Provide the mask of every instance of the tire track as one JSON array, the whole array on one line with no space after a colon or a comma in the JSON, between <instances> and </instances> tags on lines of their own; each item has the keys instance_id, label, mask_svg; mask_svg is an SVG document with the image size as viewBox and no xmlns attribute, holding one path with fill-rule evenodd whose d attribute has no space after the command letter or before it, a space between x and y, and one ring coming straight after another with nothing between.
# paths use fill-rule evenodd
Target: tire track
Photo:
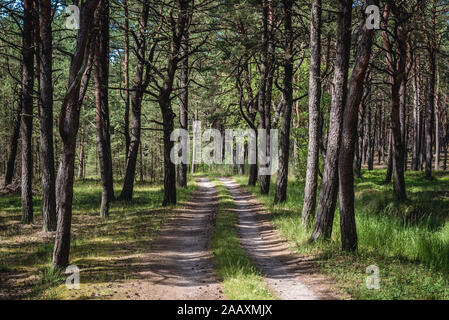
<instances>
[{"instance_id":1,"label":"tire track","mask_svg":"<svg viewBox=\"0 0 449 320\"><path fill-rule=\"evenodd\" d=\"M142 263L134 267L139 269L137 272L139 280L133 284L133 289L122 287L118 293L119 297L125 292L129 297L138 292L139 299L146 300L216 300L224 298L219 280L217 278L213 258L210 252L209 247L215 224L215 218L218 207L218 192L208 179L203 178L198 181L198 189L182 209L175 209L181 211L162 228L150 251Z\"/></svg>"},{"instance_id":2,"label":"tire track","mask_svg":"<svg viewBox=\"0 0 449 320\"><path fill-rule=\"evenodd\" d=\"M262 273L268 285L277 295L281 300L306 300L335 299L326 280L316 274L316 267L311 263L293 255L290 251L288 246L279 236L268 221L264 219L260 213L263 207L246 191L239 187L239 185L230 179L220 178L220 180L229 191L234 199L236 207L236 212L239 218L238 226L241 245L245 250L256 268Z\"/></svg>"}]
</instances>

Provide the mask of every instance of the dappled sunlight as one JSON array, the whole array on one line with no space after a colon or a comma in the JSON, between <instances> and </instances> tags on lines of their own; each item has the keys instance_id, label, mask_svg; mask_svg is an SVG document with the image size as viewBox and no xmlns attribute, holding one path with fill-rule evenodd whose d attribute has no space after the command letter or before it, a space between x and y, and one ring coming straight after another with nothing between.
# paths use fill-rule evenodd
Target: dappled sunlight
<instances>
[{"instance_id":1,"label":"dappled sunlight","mask_svg":"<svg viewBox=\"0 0 449 320\"><path fill-rule=\"evenodd\" d=\"M1 211L0 216L0 298L46 298L50 299L61 298L95 298L106 297L110 292L100 292L92 287L104 282L105 290L109 282L118 280L125 281L133 278L133 274L128 272L131 266L142 259L143 255L151 249L151 244L161 226L171 215L170 208L161 208L162 198L161 187L147 184L136 186L136 201L130 202L112 202L109 220L102 220L99 215L101 187L95 180L76 182L75 187L70 264L77 265L81 270L83 292L68 291L57 277L49 284L45 276L50 265L53 249L54 233L42 233L40 213L36 210L34 225L24 227L20 222L21 213L20 195L0 196ZM195 187L193 181L187 189L178 191L181 203L185 202ZM35 207L40 207L39 201ZM92 296L93 291L97 292Z\"/></svg>"},{"instance_id":2,"label":"dappled sunlight","mask_svg":"<svg viewBox=\"0 0 449 320\"><path fill-rule=\"evenodd\" d=\"M355 189L355 203L359 248L357 254L341 254L338 204L333 227L332 240L312 244L308 241L312 230L305 230L301 224L304 185L292 179L289 183L287 203L278 206L273 203L275 184L271 186L269 195L260 195L259 187L247 187L247 177L239 176L233 177L239 184L254 193L268 210L269 219L289 242L297 253L314 257L324 270L333 276L346 291L356 298L370 299L425 298L449 298L449 223L449 174L437 171L433 180L426 180L422 173L406 172L406 184L410 199L403 203L396 202L393 196L393 185L384 183L386 170L369 171L363 170L361 178L356 180ZM378 265L385 274L383 285L385 289L382 294L365 289L363 283L365 268L371 264Z\"/></svg>"}]
</instances>

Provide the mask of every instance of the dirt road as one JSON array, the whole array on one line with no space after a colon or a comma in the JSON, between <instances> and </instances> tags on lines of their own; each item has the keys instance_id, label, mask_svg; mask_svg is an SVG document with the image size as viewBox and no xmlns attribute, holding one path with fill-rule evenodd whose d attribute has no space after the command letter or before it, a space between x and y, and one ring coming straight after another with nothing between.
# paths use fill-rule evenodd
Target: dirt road
<instances>
[{"instance_id":1,"label":"dirt road","mask_svg":"<svg viewBox=\"0 0 449 320\"><path fill-rule=\"evenodd\" d=\"M213 233L216 213L218 206L218 195L215 188L208 179L200 179L197 190L190 200L179 211L174 218L163 227L147 256L134 269L138 268L138 278L142 279L133 283L132 288L125 285L120 288L112 298L119 299L168 300L213 300L224 299L220 284L216 277L213 260L209 250L209 244Z\"/></svg>"},{"instance_id":2,"label":"dirt road","mask_svg":"<svg viewBox=\"0 0 449 320\"><path fill-rule=\"evenodd\" d=\"M219 180L227 187L235 201L236 207L236 213L239 218L238 226L241 245L245 250L255 266L263 275L270 289L282 300L306 300L335 299L336 294L332 291L330 282L319 273L315 264L308 260L292 254L286 242L281 239L279 235L273 228L267 219L262 207L248 192L239 187L239 185L232 180L223 178Z\"/></svg>"}]
</instances>

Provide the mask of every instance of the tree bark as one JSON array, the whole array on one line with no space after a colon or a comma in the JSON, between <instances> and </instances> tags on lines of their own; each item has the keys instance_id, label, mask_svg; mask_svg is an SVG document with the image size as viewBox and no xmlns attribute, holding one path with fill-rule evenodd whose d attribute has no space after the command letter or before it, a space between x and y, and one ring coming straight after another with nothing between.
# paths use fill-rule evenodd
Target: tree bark
<instances>
[{"instance_id":1,"label":"tree bark","mask_svg":"<svg viewBox=\"0 0 449 320\"><path fill-rule=\"evenodd\" d=\"M348 0L338 0L338 6L339 10L338 19L337 44L337 51L333 83L334 83L331 106L329 131L325 163L323 178L320 193L316 218L314 229L311 238L312 241L316 241L330 238L332 233L332 228L338 192L338 160L340 148L343 114L347 97L347 91L348 75L351 41L352 1Z\"/></svg>"},{"instance_id":2,"label":"tree bark","mask_svg":"<svg viewBox=\"0 0 449 320\"><path fill-rule=\"evenodd\" d=\"M55 172L54 149L53 142L53 91L52 74L53 70L52 65L52 31L51 24L52 20L51 5L51 0L43 0L39 2L40 10L40 40L37 46L40 52L39 56L40 73L39 71L40 78L39 85L40 101L39 105L40 111L40 122L41 126L40 133L40 144L42 163L42 199L43 221L43 228L44 232L56 230L56 202L55 185L56 181Z\"/></svg>"},{"instance_id":3,"label":"tree bark","mask_svg":"<svg viewBox=\"0 0 449 320\"><path fill-rule=\"evenodd\" d=\"M312 5L310 35L310 50L311 52L309 84L309 101L308 105L309 111L309 136L306 181L304 195L304 202L302 212L302 224L306 227L310 227L316 206L316 198L318 179L319 153L320 133L320 112L321 90L321 39L322 13L321 0L313 0Z\"/></svg>"},{"instance_id":4,"label":"tree bark","mask_svg":"<svg viewBox=\"0 0 449 320\"><path fill-rule=\"evenodd\" d=\"M394 149L393 142L392 131L390 128L389 133L390 131L389 138L388 158L387 163L387 171L385 181L386 183L390 183L392 178L393 170L393 147Z\"/></svg>"},{"instance_id":5,"label":"tree bark","mask_svg":"<svg viewBox=\"0 0 449 320\"><path fill-rule=\"evenodd\" d=\"M19 142L21 123L22 106L23 102L22 94L21 92L18 98L18 103L16 111L16 115L14 121L14 126L13 131L10 142L10 150L8 158L4 185L7 186L11 184L13 180L14 176L15 166L17 154L17 150Z\"/></svg>"},{"instance_id":6,"label":"tree bark","mask_svg":"<svg viewBox=\"0 0 449 320\"><path fill-rule=\"evenodd\" d=\"M78 173L77 178L80 179L84 179L85 175L85 145L84 147L85 141L84 130L82 130L81 133L80 145L79 149L78 164Z\"/></svg>"},{"instance_id":7,"label":"tree bark","mask_svg":"<svg viewBox=\"0 0 449 320\"><path fill-rule=\"evenodd\" d=\"M436 66L436 53L431 47L428 51L429 66L428 87L427 98L426 119L425 142L426 146L425 169L425 179L432 179L433 150L434 123L435 92Z\"/></svg>"},{"instance_id":8,"label":"tree bark","mask_svg":"<svg viewBox=\"0 0 449 320\"><path fill-rule=\"evenodd\" d=\"M69 263L71 222L72 213L74 170L76 147L76 138L79 126L80 107L82 100L79 99L85 95L79 93L87 70L91 47L89 44L89 40L94 18L94 13L100 0L90 0L83 3L80 9L80 28L78 32L75 52L72 58L69 74L68 90L61 108L59 123L59 129L63 145L63 151L58 173L56 186L57 214L58 219L53 256L53 267L60 269L66 267Z\"/></svg>"},{"instance_id":9,"label":"tree bark","mask_svg":"<svg viewBox=\"0 0 449 320\"><path fill-rule=\"evenodd\" d=\"M131 133L131 137L128 154L123 188L121 194L120 199L130 201L133 196L134 183L136 170L138 153L141 135L141 110L143 95L147 85L143 80L143 76L145 67L144 59L146 50L146 34L145 32L148 24L149 8L148 3L143 2L142 7L143 5L141 16L139 22L139 30L137 40L137 55L140 57L137 63L135 77L131 99L132 110Z\"/></svg>"},{"instance_id":10,"label":"tree bark","mask_svg":"<svg viewBox=\"0 0 449 320\"><path fill-rule=\"evenodd\" d=\"M401 129L401 119L400 115L401 101L401 87L407 75L406 69L407 49L407 35L404 26L405 21L398 19L403 13L403 6L397 8L392 1L389 1L386 8L385 15L388 19L388 14L392 13L396 19L395 22L393 35L397 45L397 49L393 50L386 31L382 32L384 48L386 52L386 62L390 70L391 90L391 120L393 147L393 175L394 191L395 197L400 201L407 199L404 172L404 150L403 137Z\"/></svg>"},{"instance_id":11,"label":"tree bark","mask_svg":"<svg viewBox=\"0 0 449 320\"><path fill-rule=\"evenodd\" d=\"M260 85L258 99L259 123L259 128L263 130L267 130L266 139L266 149L264 153L268 158L270 148L269 144L270 138L269 134L271 123L271 91L272 77L271 52L272 48L271 31L272 13L271 0L262 0L262 27L261 46L260 69ZM260 189L262 194L268 194L270 186L270 176L266 175L260 175L259 177Z\"/></svg>"},{"instance_id":12,"label":"tree bark","mask_svg":"<svg viewBox=\"0 0 449 320\"><path fill-rule=\"evenodd\" d=\"M22 73L22 108L21 127L22 149L22 173L21 188L22 210L22 224L31 224L33 220L32 189L33 171L32 148L33 103L34 73L34 25L33 0L24 0L23 27L23 43L22 54L23 58Z\"/></svg>"},{"instance_id":13,"label":"tree bark","mask_svg":"<svg viewBox=\"0 0 449 320\"><path fill-rule=\"evenodd\" d=\"M164 195L163 206L172 205L176 205L176 169L174 164L170 158L170 153L174 146L174 142L169 139L174 128L174 115L171 104L171 96L173 89L173 83L176 71L178 67L179 60L185 58L185 55L180 57L182 39L188 31L188 16L189 0L177 0L176 4L178 11L178 19L173 27L173 31L170 48L170 52L167 65L166 73L164 77L162 86L159 93L158 102L162 114L164 131L163 135L164 147Z\"/></svg>"},{"instance_id":14,"label":"tree bark","mask_svg":"<svg viewBox=\"0 0 449 320\"><path fill-rule=\"evenodd\" d=\"M179 123L181 129L188 130L188 123L189 89L189 71L188 56L181 62L180 75L180 98ZM177 181L179 187L183 188L187 187L187 164L181 163L178 167L178 177ZM181 45L181 56L187 55L189 50L188 41L188 35L187 31L182 40Z\"/></svg>"},{"instance_id":15,"label":"tree bark","mask_svg":"<svg viewBox=\"0 0 449 320\"><path fill-rule=\"evenodd\" d=\"M114 200L113 175L110 134L110 124L108 95L109 73L109 0L100 0L96 13L96 21L99 31L96 39L95 58L95 71L94 75L95 85L96 109L96 121L97 137L98 153L102 186L102 196L100 212L100 217L107 218L109 215L109 210L110 202Z\"/></svg>"},{"instance_id":16,"label":"tree bark","mask_svg":"<svg viewBox=\"0 0 449 320\"><path fill-rule=\"evenodd\" d=\"M367 127L368 131L367 140L367 159L368 171L372 171L374 168L374 146L372 124L372 108L371 104L368 104L368 119Z\"/></svg>"},{"instance_id":17,"label":"tree bark","mask_svg":"<svg viewBox=\"0 0 449 320\"><path fill-rule=\"evenodd\" d=\"M413 135L412 158L412 171L418 171L419 169L420 140L420 95L419 90L420 88L418 80L416 62L414 68L415 68L413 78L413 89L414 93L413 100Z\"/></svg>"},{"instance_id":18,"label":"tree bark","mask_svg":"<svg viewBox=\"0 0 449 320\"><path fill-rule=\"evenodd\" d=\"M407 169L407 140L406 138L407 130L406 116L407 110L407 82L408 74L406 73L401 83L399 92L400 100L400 125L402 141L404 152L403 156L404 158L403 162L404 166L404 173Z\"/></svg>"},{"instance_id":19,"label":"tree bark","mask_svg":"<svg viewBox=\"0 0 449 320\"><path fill-rule=\"evenodd\" d=\"M197 156L197 147L195 144L195 139L194 137L194 142L192 146L192 157L191 168L191 172L192 176L195 172L196 166L196 161L197 157L201 157L201 155L199 153ZM199 118L198 113L198 108L196 104L195 109L195 121L198 121ZM194 125L193 128L193 136L196 137L198 128Z\"/></svg>"},{"instance_id":20,"label":"tree bark","mask_svg":"<svg viewBox=\"0 0 449 320\"><path fill-rule=\"evenodd\" d=\"M374 31L374 29L367 29L364 20L359 27L357 53L354 69L349 84L348 98L346 102L343 119L343 126L340 152L339 157L339 175L340 197L340 218L342 249L345 251L353 251L357 250L357 234L354 207L354 176L353 165L357 134L358 114L363 92L363 85L371 55ZM368 0L366 5L379 5L379 1L372 0Z\"/></svg>"},{"instance_id":21,"label":"tree bark","mask_svg":"<svg viewBox=\"0 0 449 320\"><path fill-rule=\"evenodd\" d=\"M129 129L130 102L130 96L129 91L130 87L129 74L129 59L130 53L129 55L130 50L129 31L129 15L128 2L127 0L123 0L124 12L125 20L124 24L125 34L124 57L124 80L125 91L124 96L125 102L124 125L125 151L125 164L127 162L131 139Z\"/></svg>"},{"instance_id":22,"label":"tree bark","mask_svg":"<svg viewBox=\"0 0 449 320\"><path fill-rule=\"evenodd\" d=\"M284 67L283 90L283 97L281 105L281 110L282 118L281 122L280 143L279 169L278 170L275 197L274 203L282 203L287 201L287 191L290 153L290 131L293 102L293 40L292 17L292 12L293 0L283 0L284 16L284 27L286 35L286 39L284 53Z\"/></svg>"},{"instance_id":23,"label":"tree bark","mask_svg":"<svg viewBox=\"0 0 449 320\"><path fill-rule=\"evenodd\" d=\"M440 103L439 99L440 77L438 65L436 65L436 82L435 103L434 109L435 111L435 171L439 171L440 169L440 149L441 151L440 139L441 135L440 134L440 110L439 103Z\"/></svg>"}]
</instances>

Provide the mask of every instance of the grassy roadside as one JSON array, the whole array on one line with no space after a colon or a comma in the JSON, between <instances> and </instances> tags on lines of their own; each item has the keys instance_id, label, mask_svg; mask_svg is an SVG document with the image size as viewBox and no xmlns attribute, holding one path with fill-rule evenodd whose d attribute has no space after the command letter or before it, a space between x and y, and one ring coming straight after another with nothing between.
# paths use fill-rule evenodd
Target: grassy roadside
<instances>
[{"instance_id":1,"label":"grassy roadside","mask_svg":"<svg viewBox=\"0 0 449 320\"><path fill-rule=\"evenodd\" d=\"M172 207L161 208L163 196L162 185L155 185L136 183L133 202L117 201L111 204L110 219L100 220L99 213L101 194L101 185L97 180L76 181L74 195L70 263L81 268L81 290L68 291L64 283L66 278L54 272L50 266L54 235L41 234L41 220L40 197L36 196L34 201L35 221L32 226L24 226L20 224L21 212L21 204L20 195L0 196L0 298L39 299L103 299L112 293L108 288L109 283L115 281L134 281L130 265L139 261L141 257L151 249L151 243L157 232L170 216ZM178 189L178 199L180 204L188 199L197 186L192 178L187 189ZM121 186L116 182L116 188ZM116 195L121 190L116 189Z\"/></svg>"},{"instance_id":2,"label":"grassy roadside","mask_svg":"<svg viewBox=\"0 0 449 320\"><path fill-rule=\"evenodd\" d=\"M355 299L449 299L449 220L449 177L439 173L433 181L424 180L418 173L407 173L406 180L410 200L404 204L396 204L392 196L392 186L383 183L385 171L364 172L364 177L356 182L356 215L359 239L359 251L355 254L345 254L341 252L338 209L334 223L332 241L313 245L306 243L311 232L302 228L300 221L302 207L304 186L295 180L289 181L288 203L276 206L273 202L275 187L273 183L269 196L260 195L259 187L247 187L247 177L234 177L241 185L253 193L265 206L271 214L272 223L291 244L299 254L316 256L321 263L322 271L334 278L341 289ZM371 265L377 265L380 270L380 290L368 290L365 285L367 277L366 268Z\"/></svg>"},{"instance_id":3,"label":"grassy roadside","mask_svg":"<svg viewBox=\"0 0 449 320\"><path fill-rule=\"evenodd\" d=\"M238 237L237 222L237 215L232 210L235 206L234 202L228 190L217 180L213 178L212 182L217 188L219 195L219 210L217 214L216 226L212 242L212 252L214 257L218 275L223 282L223 286L226 297L232 300L270 300L275 299L268 289L260 273L254 268L244 250L241 248Z\"/></svg>"}]
</instances>

